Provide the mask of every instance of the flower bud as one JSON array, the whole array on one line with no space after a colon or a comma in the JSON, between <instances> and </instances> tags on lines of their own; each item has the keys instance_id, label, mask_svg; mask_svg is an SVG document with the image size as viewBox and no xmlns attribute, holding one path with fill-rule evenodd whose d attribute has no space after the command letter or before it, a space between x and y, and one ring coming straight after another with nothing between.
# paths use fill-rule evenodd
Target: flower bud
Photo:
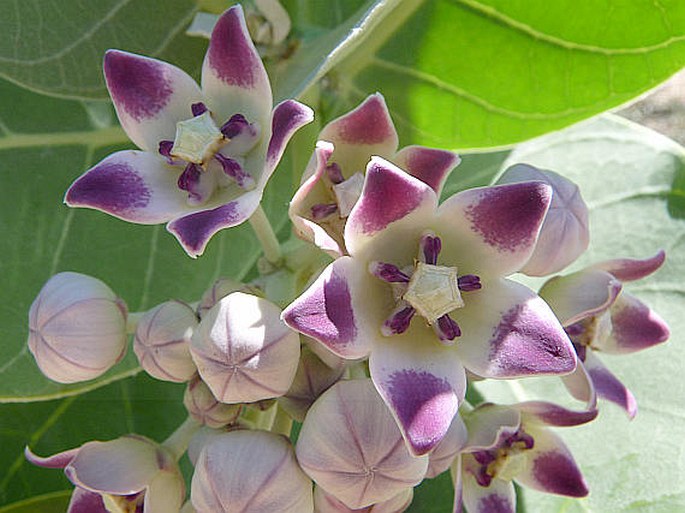
<instances>
[{"instance_id":1,"label":"flower bud","mask_svg":"<svg viewBox=\"0 0 685 513\"><path fill-rule=\"evenodd\" d=\"M311 482L298 466L292 447L286 437L263 431L245 431L231 432L211 437L201 451L197 460L191 487L191 500L198 513L313 513L313 502Z\"/></svg>"},{"instance_id":2,"label":"flower bud","mask_svg":"<svg viewBox=\"0 0 685 513\"><path fill-rule=\"evenodd\" d=\"M322 488L353 510L367 507L377 503L386 501L421 482L427 470L428 456L414 457L409 453L396 422L370 380L339 381L319 398L310 409L301 428L296 449L298 460L304 471Z\"/></svg>"},{"instance_id":3,"label":"flower bud","mask_svg":"<svg viewBox=\"0 0 685 513\"><path fill-rule=\"evenodd\" d=\"M366 508L358 509L351 509L331 495L325 492L322 488L317 486L314 492L314 503L315 513L402 513L408 508L412 501L413 497L413 489L409 488L401 492L389 500L380 502L372 505Z\"/></svg>"},{"instance_id":4,"label":"flower bud","mask_svg":"<svg viewBox=\"0 0 685 513\"><path fill-rule=\"evenodd\" d=\"M234 404L230 405L219 402L214 396L211 391L198 375L189 382L184 395L184 404L189 414L199 423L207 426L211 428L220 428L235 421L240 414L242 407Z\"/></svg>"},{"instance_id":5,"label":"flower bud","mask_svg":"<svg viewBox=\"0 0 685 513\"><path fill-rule=\"evenodd\" d=\"M225 403L253 402L280 396L287 392L296 373L300 352L299 337L280 320L281 310L268 300L240 292L234 292L223 298L207 312L193 335L191 343L191 354L202 378L217 399Z\"/></svg>"},{"instance_id":6,"label":"flower bud","mask_svg":"<svg viewBox=\"0 0 685 513\"><path fill-rule=\"evenodd\" d=\"M54 276L45 284L30 308L28 346L42 372L49 378L60 383L73 383L93 379L104 373L122 358L126 349L126 327L127 307L106 284L96 278L73 272L63 272Z\"/></svg>"},{"instance_id":7,"label":"flower bud","mask_svg":"<svg viewBox=\"0 0 685 513\"><path fill-rule=\"evenodd\" d=\"M258 289L250 285L244 284L230 278L220 278L204 293L197 308L198 315L201 319L219 300L233 292L244 292L248 294L258 295Z\"/></svg>"},{"instance_id":8,"label":"flower bud","mask_svg":"<svg viewBox=\"0 0 685 513\"><path fill-rule=\"evenodd\" d=\"M189 352L190 339L193 331L198 325L198 320L193 309L184 303L173 300L161 304L146 313L141 317L136 330L133 347L141 366L151 375L157 379L174 382L186 382L195 374L196 369Z\"/></svg>"},{"instance_id":9,"label":"flower bud","mask_svg":"<svg viewBox=\"0 0 685 513\"><path fill-rule=\"evenodd\" d=\"M587 249L589 242L589 231L588 210L577 185L557 173L546 170L541 170L526 164L517 164L508 168L497 182L502 184L531 181L544 182L552 187L553 195L549 209L541 228L536 246L530 258L521 271L530 276L545 276L560 271L574 261Z\"/></svg>"}]
</instances>

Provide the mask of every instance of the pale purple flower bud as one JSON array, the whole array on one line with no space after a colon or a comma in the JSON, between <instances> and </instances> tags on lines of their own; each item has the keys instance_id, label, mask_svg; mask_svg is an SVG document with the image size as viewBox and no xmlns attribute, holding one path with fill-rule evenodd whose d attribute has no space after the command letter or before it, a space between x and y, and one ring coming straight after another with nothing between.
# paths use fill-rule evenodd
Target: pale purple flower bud
<instances>
[{"instance_id":1,"label":"pale purple flower bud","mask_svg":"<svg viewBox=\"0 0 685 513\"><path fill-rule=\"evenodd\" d=\"M218 437L222 436L229 431L226 430L211 428L204 426L198 429L192 437L187 448L187 456L193 466L195 466L202 450L208 443Z\"/></svg>"},{"instance_id":2,"label":"pale purple flower bud","mask_svg":"<svg viewBox=\"0 0 685 513\"><path fill-rule=\"evenodd\" d=\"M93 379L104 373L122 358L126 349L126 331L127 309L125 303L105 284L96 278L73 272L63 272L52 277L43 287L30 308L28 346L42 372L49 378L60 383L72 383Z\"/></svg>"},{"instance_id":3,"label":"pale purple flower bud","mask_svg":"<svg viewBox=\"0 0 685 513\"><path fill-rule=\"evenodd\" d=\"M327 365L312 351L305 347L303 351L293 383L285 396L279 398L279 403L287 413L299 422L303 421L307 411L317 398L335 383L341 379L345 369L342 365L332 368Z\"/></svg>"},{"instance_id":4,"label":"pale purple flower bud","mask_svg":"<svg viewBox=\"0 0 685 513\"><path fill-rule=\"evenodd\" d=\"M386 501L421 482L426 472L428 461L428 456L415 457L410 454L395 421L369 379L338 382L320 397L309 410L301 429L296 448L298 460L303 469L319 486L353 510L367 507L379 502Z\"/></svg>"},{"instance_id":5,"label":"pale purple flower bud","mask_svg":"<svg viewBox=\"0 0 685 513\"><path fill-rule=\"evenodd\" d=\"M520 272L531 276L546 276L560 271L574 261L587 249L589 242L589 231L588 210L577 185L566 178L552 171L538 169L526 164L517 164L508 168L497 182L501 184L534 181L544 182L552 187L553 193L550 207L541 228L536 246L530 258Z\"/></svg>"},{"instance_id":6,"label":"pale purple flower bud","mask_svg":"<svg viewBox=\"0 0 685 513\"><path fill-rule=\"evenodd\" d=\"M258 289L254 287L229 278L220 278L204 293L197 308L197 313L201 318L222 298L233 292L242 292L250 294L258 295Z\"/></svg>"},{"instance_id":7,"label":"pale purple flower bud","mask_svg":"<svg viewBox=\"0 0 685 513\"><path fill-rule=\"evenodd\" d=\"M235 431L212 437L203 448L197 460L191 487L191 500L198 513L313 513L314 508L311 482L299 467L290 443L285 437L269 431Z\"/></svg>"},{"instance_id":8,"label":"pale purple flower bud","mask_svg":"<svg viewBox=\"0 0 685 513\"><path fill-rule=\"evenodd\" d=\"M291 384L297 369L300 351L299 336L288 328L280 319L281 310L268 300L240 292L234 292L223 298L208 311L193 334L190 351L201 377L218 400L225 403L236 403L253 402L280 396L286 393Z\"/></svg>"},{"instance_id":9,"label":"pale purple flower bud","mask_svg":"<svg viewBox=\"0 0 685 513\"><path fill-rule=\"evenodd\" d=\"M186 304L179 301L172 300L161 304L147 312L141 317L136 330L133 347L136 355L144 370L157 379L174 382L185 382L192 378L197 370L190 355L189 346L192 334L198 323L194 310Z\"/></svg>"},{"instance_id":10,"label":"pale purple flower bud","mask_svg":"<svg viewBox=\"0 0 685 513\"><path fill-rule=\"evenodd\" d=\"M219 428L236 421L242 409L241 405L233 404L225 404L218 401L204 382L197 376L189 382L185 392L183 401L187 411L198 423L205 425L211 428Z\"/></svg>"},{"instance_id":11,"label":"pale purple flower bud","mask_svg":"<svg viewBox=\"0 0 685 513\"><path fill-rule=\"evenodd\" d=\"M322 488L317 486L314 491L314 503L315 513L403 513L410 505L413 498L413 489L409 488L401 492L389 500L383 501L361 509L351 509L333 496L325 492Z\"/></svg>"}]
</instances>

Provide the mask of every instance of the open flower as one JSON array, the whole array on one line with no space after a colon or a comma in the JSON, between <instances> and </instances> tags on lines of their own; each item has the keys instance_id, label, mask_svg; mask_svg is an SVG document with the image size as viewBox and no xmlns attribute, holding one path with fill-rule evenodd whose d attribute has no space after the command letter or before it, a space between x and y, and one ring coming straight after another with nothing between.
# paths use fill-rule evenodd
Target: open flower
<instances>
[{"instance_id":1,"label":"open flower","mask_svg":"<svg viewBox=\"0 0 685 513\"><path fill-rule=\"evenodd\" d=\"M185 72L165 62L117 50L110 50L105 54L104 69L106 83L123 129L142 151L130 150L117 152L107 157L75 181L67 192L65 200L68 205L98 209L127 221L142 224L168 223L167 227L192 257L202 254L209 239L219 230L240 224L252 215L259 205L264 187L280 159L286 144L296 130L314 118L311 109L293 100L285 100L272 110L272 94L267 74L247 31L241 7L235 6L222 15L214 28L202 69L202 88Z\"/></svg>"},{"instance_id":2,"label":"open flower","mask_svg":"<svg viewBox=\"0 0 685 513\"><path fill-rule=\"evenodd\" d=\"M579 365L574 373L563 378L565 385L576 398L586 400L595 394L622 407L631 419L637 414L637 403L632 393L608 370L594 353L599 352L616 355L636 352L666 341L669 336L668 326L662 318L638 299L622 289L623 282L641 279L657 271L665 261L665 253L661 251L652 257L644 259L618 259L602 262L566 276L558 276L546 281L539 293L550 305L564 326L578 354Z\"/></svg>"},{"instance_id":3,"label":"open flower","mask_svg":"<svg viewBox=\"0 0 685 513\"><path fill-rule=\"evenodd\" d=\"M370 373L375 385L392 412L411 450L416 454L428 453L444 436L466 391L465 367L479 377L512 378L533 375L570 373L575 367L575 353L566 334L547 304L528 288L503 278L519 269L528 260L550 201L551 187L536 181L462 191L440 205L434 189L381 158L373 158L368 166L363 190L346 223L345 244L350 255L338 258L324 270L318 279L282 313L287 325L315 339L343 358L357 359L369 356Z\"/></svg>"},{"instance_id":4,"label":"open flower","mask_svg":"<svg viewBox=\"0 0 685 513\"><path fill-rule=\"evenodd\" d=\"M39 457L26 448L26 458L33 464L48 468L63 468L68 479L76 486L69 505L68 513L105 513L113 511L140 511L146 513L172 513L180 511L185 495L184 479L172 454L162 446L144 437L136 435L127 435L114 440L104 442L96 441L88 442L80 447L47 457Z\"/></svg>"},{"instance_id":5,"label":"open flower","mask_svg":"<svg viewBox=\"0 0 685 513\"><path fill-rule=\"evenodd\" d=\"M419 146L410 146L398 151L398 136L382 95L377 93L368 97L356 108L326 125L318 136L319 141L311 160L303 175L302 184L291 201L289 214L297 233L306 240L312 242L333 256L338 256L346 253L343 237L345 223L354 205L359 198L364 180L364 169L373 154L385 158L431 186L439 197L444 182L452 169L460 163L459 157L453 152Z\"/></svg>"}]
</instances>

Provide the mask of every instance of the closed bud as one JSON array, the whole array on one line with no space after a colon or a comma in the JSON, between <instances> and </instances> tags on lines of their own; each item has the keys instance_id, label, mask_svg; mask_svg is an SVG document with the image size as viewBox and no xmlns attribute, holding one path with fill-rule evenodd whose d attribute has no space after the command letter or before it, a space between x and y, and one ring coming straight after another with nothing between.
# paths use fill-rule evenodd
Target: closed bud
<instances>
[{"instance_id":1,"label":"closed bud","mask_svg":"<svg viewBox=\"0 0 685 513\"><path fill-rule=\"evenodd\" d=\"M206 313L193 335L191 343L191 354L201 376L216 398L223 403L255 402L280 396L286 393L292 382L298 365L300 350L299 337L281 321L279 308L268 300L240 292L235 292L223 298Z\"/></svg>"},{"instance_id":2,"label":"closed bud","mask_svg":"<svg viewBox=\"0 0 685 513\"><path fill-rule=\"evenodd\" d=\"M502 184L531 181L544 182L552 187L553 193L550 207L540 230L539 237L532 255L521 271L530 276L546 276L560 271L577 259L587 249L589 242L589 229L588 210L577 185L557 173L546 170L541 170L526 164L517 164L508 168L497 183Z\"/></svg>"},{"instance_id":3,"label":"closed bud","mask_svg":"<svg viewBox=\"0 0 685 513\"><path fill-rule=\"evenodd\" d=\"M219 300L234 292L245 292L243 293L258 295L258 289L250 285L244 284L230 278L220 278L204 293L197 308L198 315L202 318Z\"/></svg>"},{"instance_id":4,"label":"closed bud","mask_svg":"<svg viewBox=\"0 0 685 513\"><path fill-rule=\"evenodd\" d=\"M173 300L161 304L146 313L141 317L136 330L133 347L136 355L143 369L157 379L174 382L186 382L195 374L196 368L190 355L189 346L193 330L199 325L194 310L183 302Z\"/></svg>"},{"instance_id":5,"label":"closed bud","mask_svg":"<svg viewBox=\"0 0 685 513\"><path fill-rule=\"evenodd\" d=\"M106 284L96 278L73 272L63 272L52 277L44 286L30 308L28 346L42 372L49 378L60 383L73 383L93 379L104 373L122 358L126 349L126 329L127 307Z\"/></svg>"},{"instance_id":6,"label":"closed bud","mask_svg":"<svg viewBox=\"0 0 685 513\"><path fill-rule=\"evenodd\" d=\"M195 376L188 384L184 396L184 404L189 414L199 423L212 428L219 428L235 422L240 414L242 407L236 404L225 404L218 401L214 396L211 391L199 376Z\"/></svg>"},{"instance_id":7,"label":"closed bud","mask_svg":"<svg viewBox=\"0 0 685 513\"><path fill-rule=\"evenodd\" d=\"M268 432L243 430L210 437L198 456L191 486L191 500L198 513L313 513L312 483L299 467L290 443L285 437Z\"/></svg>"},{"instance_id":8,"label":"closed bud","mask_svg":"<svg viewBox=\"0 0 685 513\"><path fill-rule=\"evenodd\" d=\"M402 513L408 508L412 501L413 497L413 488L406 489L390 499L359 509L351 509L331 495L325 492L322 488L317 486L314 492L314 497L315 513Z\"/></svg>"}]
</instances>

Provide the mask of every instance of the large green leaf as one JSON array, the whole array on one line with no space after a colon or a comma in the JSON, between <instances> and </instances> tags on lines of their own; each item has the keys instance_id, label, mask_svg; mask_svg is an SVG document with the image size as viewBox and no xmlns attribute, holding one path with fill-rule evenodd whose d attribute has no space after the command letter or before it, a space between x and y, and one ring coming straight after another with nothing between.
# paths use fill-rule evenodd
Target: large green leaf
<instances>
[{"instance_id":1,"label":"large green leaf","mask_svg":"<svg viewBox=\"0 0 685 513\"><path fill-rule=\"evenodd\" d=\"M647 257L663 247L667 254L666 263L658 273L643 280L625 284L626 290L638 296L666 319L671 329L671 340L665 344L636 354L618 357L602 355L602 360L635 394L640 409L632 423L615 405L603 401L599 418L589 425L558 431L568 442L581 466L591 489L589 498L578 501L525 491L526 512L656 513L685 511L685 462L681 444L685 436L685 382L682 378L685 356L682 346L685 341L685 285L685 222L682 215L682 181L685 174L685 149L661 135L617 117L603 117L523 145L513 152L510 162L526 162L558 171L578 183L591 211L591 248L572 268L615 257ZM516 401L539 397L562 401L569 397L557 379L545 378L510 383L493 381L478 384L488 400Z\"/></svg>"},{"instance_id":2,"label":"large green leaf","mask_svg":"<svg viewBox=\"0 0 685 513\"><path fill-rule=\"evenodd\" d=\"M107 98L101 67L102 57L108 48L117 48L168 60L197 75L201 65L205 42L187 37L184 31L197 10L197 4L191 0L166 0L162 3L155 0L101 0L90 2L51 0L28 0L20 2L0 0L0 32L4 37L0 39L0 76L31 89L48 94L74 98Z\"/></svg>"}]
</instances>

